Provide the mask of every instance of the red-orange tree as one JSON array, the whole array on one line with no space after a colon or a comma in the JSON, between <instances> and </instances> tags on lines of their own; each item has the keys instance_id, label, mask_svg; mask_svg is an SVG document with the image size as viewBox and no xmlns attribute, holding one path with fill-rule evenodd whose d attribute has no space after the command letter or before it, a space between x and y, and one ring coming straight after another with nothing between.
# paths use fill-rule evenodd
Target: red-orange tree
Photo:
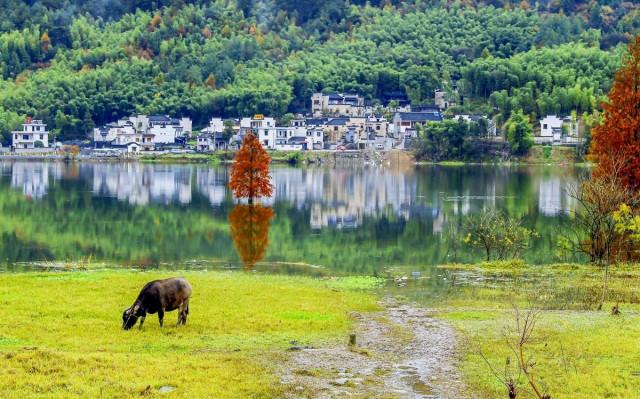
<instances>
[{"instance_id":1,"label":"red-orange tree","mask_svg":"<svg viewBox=\"0 0 640 399\"><path fill-rule=\"evenodd\" d=\"M603 105L604 113L602 123L593 130L593 137L591 147L591 153L598 162L598 166L594 173L595 177L601 177L611 174L616 164L623 160L623 164L620 171L621 183L629 189L636 190L640 188L640 36L638 36L629 44L628 53L621 68L617 71L612 88L608 96L609 100Z\"/></svg>"},{"instance_id":2,"label":"red-orange tree","mask_svg":"<svg viewBox=\"0 0 640 399\"><path fill-rule=\"evenodd\" d=\"M231 231L231 236L244 265L245 270L251 270L255 264L263 258L266 252L269 243L268 234L271 220L274 214L272 208L263 206L258 204L254 205L237 204L229 215L229 219Z\"/></svg>"},{"instance_id":3,"label":"red-orange tree","mask_svg":"<svg viewBox=\"0 0 640 399\"><path fill-rule=\"evenodd\" d=\"M257 137L250 131L245 134L242 146L235 157L235 161L232 167L230 182L230 187L237 198L248 198L250 204L253 203L253 199L257 197L270 197L273 191L273 187L270 180L269 170L269 166L271 159L260 143Z\"/></svg>"}]
</instances>

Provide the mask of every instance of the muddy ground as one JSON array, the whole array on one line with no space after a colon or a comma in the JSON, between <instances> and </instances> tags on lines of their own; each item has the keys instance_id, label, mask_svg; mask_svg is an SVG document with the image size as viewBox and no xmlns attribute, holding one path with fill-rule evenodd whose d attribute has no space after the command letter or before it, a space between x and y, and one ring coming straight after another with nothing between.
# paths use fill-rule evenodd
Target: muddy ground
<instances>
[{"instance_id":1,"label":"muddy ground","mask_svg":"<svg viewBox=\"0 0 640 399\"><path fill-rule=\"evenodd\" d=\"M347 336L343 345L320 348L291 347L289 359L281 368L282 376L281 381L285 386L289 398L406 398L461 399L466 398L461 377L456 367L457 351L457 339L454 329L444 322L433 317L428 310L412 305L402 304L391 298L380 301L384 311L367 314L354 313L350 315L356 320L356 345L349 345Z\"/></svg>"}]
</instances>

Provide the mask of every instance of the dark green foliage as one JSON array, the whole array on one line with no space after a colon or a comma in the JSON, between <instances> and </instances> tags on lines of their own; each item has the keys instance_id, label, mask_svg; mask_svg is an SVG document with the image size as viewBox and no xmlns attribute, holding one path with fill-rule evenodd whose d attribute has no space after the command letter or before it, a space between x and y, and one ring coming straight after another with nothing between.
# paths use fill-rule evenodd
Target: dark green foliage
<instances>
[{"instance_id":1,"label":"dark green foliage","mask_svg":"<svg viewBox=\"0 0 640 399\"><path fill-rule=\"evenodd\" d=\"M476 60L463 69L464 84L470 95L489 99L492 105L507 117L515 109L523 109L525 113L539 115L568 113L573 110L580 112L591 112L596 106L598 102L607 92L615 71L619 67L621 57L619 53L612 54L595 48L590 48L579 45L571 44L558 47L533 50L506 59L493 57Z\"/></svg>"},{"instance_id":2,"label":"dark green foliage","mask_svg":"<svg viewBox=\"0 0 640 399\"><path fill-rule=\"evenodd\" d=\"M472 122L468 123L462 119L448 119L441 122L431 122L424 126L418 126L418 136L414 143L417 158L436 162L440 161L449 160L477 159L477 157L485 156L492 152L493 148L490 144L483 140L487 135L487 126L488 122L484 119L481 119L477 122Z\"/></svg>"}]
</instances>

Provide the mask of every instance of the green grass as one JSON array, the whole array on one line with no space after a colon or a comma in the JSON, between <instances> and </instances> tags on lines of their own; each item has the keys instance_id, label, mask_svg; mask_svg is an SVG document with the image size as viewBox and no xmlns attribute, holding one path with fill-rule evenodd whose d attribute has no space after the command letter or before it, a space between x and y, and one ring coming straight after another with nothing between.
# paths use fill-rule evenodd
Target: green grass
<instances>
[{"instance_id":1,"label":"green grass","mask_svg":"<svg viewBox=\"0 0 640 399\"><path fill-rule=\"evenodd\" d=\"M153 397L271 398L282 394L276 375L276 365L280 363L292 341L309 346L344 339L349 327L348 312L375 310L375 298L370 294L349 289L341 289L324 281L305 278L214 272L183 272L194 288L189 321L185 327L175 328L176 312L166 314L164 328L159 328L156 315L148 315L144 330L121 331L121 312L131 304L144 283L153 279L167 277L167 273L120 271L0 274L0 306L3 310L0 320L0 398L24 398ZM177 388L169 394L160 394L159 388L166 385Z\"/></svg>"},{"instance_id":2,"label":"green grass","mask_svg":"<svg viewBox=\"0 0 640 399\"><path fill-rule=\"evenodd\" d=\"M459 332L463 344L461 366L470 392L477 398L507 398L506 390L498 381L479 354L480 349L497 371L503 374L506 357L515 360L504 340L504 331L515 326L514 304L522 311L534 303L542 309L541 317L533 335L532 343L526 353L536 362L534 372L553 399L640 398L640 362L640 324L638 317L640 310L640 268L636 265L616 267L612 269L608 298L601 312L596 309L602 286L602 273L600 269L585 265L562 265L528 266L516 262L510 269L508 261L491 264L446 266L440 269L451 279L454 274L477 277L477 282L464 284L445 293L432 305L439 309L438 315L452 324ZM533 398L532 393L521 377L519 397ZM622 313L618 316L610 315L610 308L619 303Z\"/></svg>"}]
</instances>

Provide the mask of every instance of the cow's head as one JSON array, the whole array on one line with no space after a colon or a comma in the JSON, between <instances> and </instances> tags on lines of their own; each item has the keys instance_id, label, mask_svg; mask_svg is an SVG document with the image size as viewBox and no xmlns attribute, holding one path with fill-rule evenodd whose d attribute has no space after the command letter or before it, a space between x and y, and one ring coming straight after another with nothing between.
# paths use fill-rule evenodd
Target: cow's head
<instances>
[{"instance_id":1,"label":"cow's head","mask_svg":"<svg viewBox=\"0 0 640 399\"><path fill-rule=\"evenodd\" d=\"M143 316L139 305L135 305L131 307L124 310L122 317L123 322L122 327L124 330L128 330L132 328L137 322L139 317Z\"/></svg>"}]
</instances>

